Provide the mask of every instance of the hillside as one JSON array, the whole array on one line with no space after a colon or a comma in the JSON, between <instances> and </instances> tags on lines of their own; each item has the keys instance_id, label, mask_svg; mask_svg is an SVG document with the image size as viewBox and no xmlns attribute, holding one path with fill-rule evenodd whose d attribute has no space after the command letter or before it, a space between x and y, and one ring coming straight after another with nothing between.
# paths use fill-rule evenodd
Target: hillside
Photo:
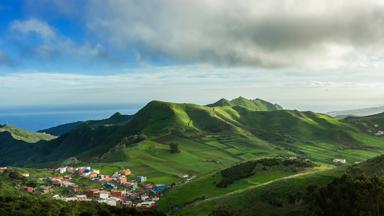
<instances>
[{"instance_id":1,"label":"hillside","mask_svg":"<svg viewBox=\"0 0 384 216\"><path fill-rule=\"evenodd\" d=\"M121 125L127 123L131 116L129 115L124 115L120 113L117 112L109 118L101 120L96 120L82 121L65 124L46 129L42 130L38 132L50 134L57 136L59 136L69 132L77 128L79 128L83 126L88 126L92 128L94 128L102 126L108 126Z\"/></svg>"},{"instance_id":2,"label":"hillside","mask_svg":"<svg viewBox=\"0 0 384 216\"><path fill-rule=\"evenodd\" d=\"M16 128L10 125L0 125L0 134L4 133L8 133L16 140L17 140L29 143L35 143L42 140L47 141L54 139L55 137L49 134L45 133L37 133L31 132L18 128Z\"/></svg>"},{"instance_id":3,"label":"hillside","mask_svg":"<svg viewBox=\"0 0 384 216\"><path fill-rule=\"evenodd\" d=\"M238 162L265 157L284 156L296 156L326 163L332 163L333 158L344 158L350 163L375 156L384 152L383 138L369 134L350 122L337 119L327 115L310 112L301 112L293 110L280 110L280 105L269 111L255 111L255 106L242 103L252 101L241 98L233 100L236 104L221 106L217 105L201 106L202 105L153 101L149 103L126 121L110 124L82 124L51 141L41 141L33 146L20 143L11 147L0 147L0 164L45 166L49 164L57 164L74 157L82 162L88 162L97 163L101 168L106 167L118 167L128 166L159 181L170 182L178 181L183 174L201 175L224 168ZM181 152L172 154L170 150L170 144L176 144Z\"/></svg>"},{"instance_id":4,"label":"hillside","mask_svg":"<svg viewBox=\"0 0 384 216\"><path fill-rule=\"evenodd\" d=\"M384 136L384 113L379 113L381 114L377 114L363 117L347 117L344 121L354 125L364 131L373 135L378 136Z\"/></svg>"},{"instance_id":5,"label":"hillside","mask_svg":"<svg viewBox=\"0 0 384 216\"><path fill-rule=\"evenodd\" d=\"M287 172L280 176L275 173L284 173L284 168L277 166L273 169L268 167L267 171L257 169L253 176L244 178L227 188L220 188L212 189L217 178L215 174L203 177L191 183L186 184L168 193L167 198L162 200L160 204L161 209L171 215L208 215L214 212L219 212L241 216L254 215L254 211L261 215L314 215L307 213L313 210L307 206L308 196L311 192L317 188L322 188L336 179L340 183L340 177L346 174L353 177L359 177L362 175L369 177L384 176L384 156L379 156L356 165L338 167L324 166L316 167L300 171L295 174ZM345 190L340 191L345 199L354 197L347 197ZM331 205L330 203L322 202L322 206ZM335 196L328 193L322 196ZM331 186L332 192L336 192L335 188ZM376 191L382 195L382 191ZM176 212L175 209L181 209Z\"/></svg>"},{"instance_id":6,"label":"hillside","mask_svg":"<svg viewBox=\"0 0 384 216\"><path fill-rule=\"evenodd\" d=\"M373 107L360 109L356 109L339 111L335 111L327 113L328 114L332 116L338 117L342 117L342 118L350 116L356 116L358 117L372 115L378 114L384 112L384 106L379 106L381 107Z\"/></svg>"},{"instance_id":7,"label":"hillside","mask_svg":"<svg viewBox=\"0 0 384 216\"><path fill-rule=\"evenodd\" d=\"M222 99L212 104L206 105L209 107L218 107L229 106L233 107L236 106L240 106L247 109L255 111L268 111L281 110L283 109L280 105L271 103L260 99L247 99L243 97L239 97L232 100Z\"/></svg>"}]
</instances>

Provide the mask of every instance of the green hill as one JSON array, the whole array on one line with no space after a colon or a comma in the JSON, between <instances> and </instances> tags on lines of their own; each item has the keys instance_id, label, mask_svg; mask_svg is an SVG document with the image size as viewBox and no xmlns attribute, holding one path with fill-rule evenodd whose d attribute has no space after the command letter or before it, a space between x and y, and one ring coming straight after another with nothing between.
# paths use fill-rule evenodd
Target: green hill
<instances>
[{"instance_id":1,"label":"green hill","mask_svg":"<svg viewBox=\"0 0 384 216\"><path fill-rule=\"evenodd\" d=\"M47 141L54 139L55 137L49 134L45 133L37 133L31 132L18 128L14 127L10 125L0 125L0 134L3 133L8 133L16 140L17 140L29 143L35 143L42 140Z\"/></svg>"},{"instance_id":2,"label":"green hill","mask_svg":"<svg viewBox=\"0 0 384 216\"><path fill-rule=\"evenodd\" d=\"M129 115L124 115L120 113L117 112L109 118L107 119L100 120L96 120L82 121L65 124L42 130L38 131L40 132L50 134L57 136L59 136L69 132L82 126L86 126L86 125L91 127L94 128L102 126L108 126L121 125L127 123L131 116Z\"/></svg>"},{"instance_id":3,"label":"green hill","mask_svg":"<svg viewBox=\"0 0 384 216\"><path fill-rule=\"evenodd\" d=\"M255 168L255 172L252 176L239 180L235 183L227 188L215 188L214 183L218 181L217 173L202 177L190 183L181 186L168 193L166 198L161 200L159 208L171 215L181 215L185 216L192 215L208 215L214 212L219 213L227 213L227 215L237 215L241 216L254 215L255 211L259 215L313 215L312 210L308 205L308 195L312 190L323 187L334 181L339 182L342 175L346 174L353 177L360 177L362 174L369 177L373 177L378 176L381 180L384 173L384 156L379 156L357 164L338 167L322 166L304 170L293 173L280 166L270 167L266 170ZM344 195L342 200L352 200L355 198L347 196L345 192L339 191ZM334 196L331 194L323 194L323 196ZM323 202L323 206L329 205L329 203ZM383 194L381 190L374 191ZM343 202L337 204L343 206ZM174 211L177 209L181 209L181 211Z\"/></svg>"},{"instance_id":4,"label":"green hill","mask_svg":"<svg viewBox=\"0 0 384 216\"><path fill-rule=\"evenodd\" d=\"M239 97L234 99L229 101L229 100L223 98L216 102L212 104L206 105L209 107L218 107L229 106L233 107L236 106L240 106L250 110L257 111L268 111L281 110L283 109L280 105L271 103L260 99L247 99L243 97Z\"/></svg>"},{"instance_id":5,"label":"green hill","mask_svg":"<svg viewBox=\"0 0 384 216\"><path fill-rule=\"evenodd\" d=\"M360 129L361 130L376 136L384 136L384 113L379 113L381 114L377 114L363 117L347 117L344 121L354 125Z\"/></svg>"},{"instance_id":6,"label":"green hill","mask_svg":"<svg viewBox=\"0 0 384 216\"><path fill-rule=\"evenodd\" d=\"M82 124L51 141L41 141L32 146L23 144L0 148L7 150L4 152L0 151L0 164L37 165L57 164L73 157L83 162L97 163L101 167L109 170L127 166L138 172L153 177L155 181L171 182L180 180L179 176L186 174L198 176L227 167L238 162L266 157L285 156L297 156L325 163L332 163L333 158L344 158L350 163L372 157L384 152L383 138L367 133L348 121L337 119L327 115L310 112L302 112L291 110L280 110L281 106L263 103L265 109L271 111L255 111L258 100L248 100L241 97L230 101L231 105L225 105L226 101L207 106L192 104L174 103L158 101L152 101L135 114L127 119L110 123L94 121ZM170 144L177 144L181 152L174 154L170 152Z\"/></svg>"}]
</instances>

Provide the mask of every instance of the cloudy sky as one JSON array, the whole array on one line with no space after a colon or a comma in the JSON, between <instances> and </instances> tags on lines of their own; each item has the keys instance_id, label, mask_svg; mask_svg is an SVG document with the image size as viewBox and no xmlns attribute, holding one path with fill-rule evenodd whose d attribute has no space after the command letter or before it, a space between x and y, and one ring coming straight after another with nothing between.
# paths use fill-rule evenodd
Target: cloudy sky
<instances>
[{"instance_id":1,"label":"cloudy sky","mask_svg":"<svg viewBox=\"0 0 384 216\"><path fill-rule=\"evenodd\" d=\"M384 105L384 2L377 0L196 0L27 0L1 0L0 8L0 106L58 105L73 104L144 103L154 99L182 102L207 103L223 97L231 99L240 95L251 98L263 98L287 107L305 110L326 111Z\"/></svg>"}]
</instances>

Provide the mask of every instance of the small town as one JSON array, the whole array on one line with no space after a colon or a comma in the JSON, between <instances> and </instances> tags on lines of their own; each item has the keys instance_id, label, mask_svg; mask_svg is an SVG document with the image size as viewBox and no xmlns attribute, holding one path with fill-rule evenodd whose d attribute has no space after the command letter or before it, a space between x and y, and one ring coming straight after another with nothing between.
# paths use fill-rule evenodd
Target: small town
<instances>
[{"instance_id":1,"label":"small town","mask_svg":"<svg viewBox=\"0 0 384 216\"><path fill-rule=\"evenodd\" d=\"M146 176L135 176L128 167L110 175L103 175L100 171L89 166L79 167L73 167L67 166L48 170L52 175L48 177L41 177L36 180L39 183L35 185L27 184L17 188L31 194L51 196L54 199L67 202L72 201L93 201L106 204L112 206L130 207L146 211L155 210L157 206L157 202L169 186L165 184L156 184L149 182ZM10 176L16 175L20 178L28 179L30 176L28 172L16 172L6 167L0 167L0 174L8 172Z\"/></svg>"}]
</instances>

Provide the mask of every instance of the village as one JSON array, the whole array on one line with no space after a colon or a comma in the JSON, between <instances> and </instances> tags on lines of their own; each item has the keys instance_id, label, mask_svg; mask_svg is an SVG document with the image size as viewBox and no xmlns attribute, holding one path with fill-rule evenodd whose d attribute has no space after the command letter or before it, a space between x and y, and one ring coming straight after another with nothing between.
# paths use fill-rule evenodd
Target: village
<instances>
[{"instance_id":1,"label":"village","mask_svg":"<svg viewBox=\"0 0 384 216\"><path fill-rule=\"evenodd\" d=\"M165 184L156 184L149 182L146 176L134 176L130 169L123 169L110 175L103 175L100 171L89 166L79 167L73 167L67 166L48 170L53 175L45 177L41 177L37 179L39 183L34 185L26 184L18 188L32 194L38 194L47 196L51 195L53 199L59 200L67 202L72 201L93 201L106 204L112 206L133 207L140 210L154 210L157 206L157 202L167 189L170 187ZM9 172L9 176L15 175L14 172L10 172L7 167L0 167L0 173ZM16 174L21 178L28 179L30 174L26 172L20 172Z\"/></svg>"}]
</instances>

